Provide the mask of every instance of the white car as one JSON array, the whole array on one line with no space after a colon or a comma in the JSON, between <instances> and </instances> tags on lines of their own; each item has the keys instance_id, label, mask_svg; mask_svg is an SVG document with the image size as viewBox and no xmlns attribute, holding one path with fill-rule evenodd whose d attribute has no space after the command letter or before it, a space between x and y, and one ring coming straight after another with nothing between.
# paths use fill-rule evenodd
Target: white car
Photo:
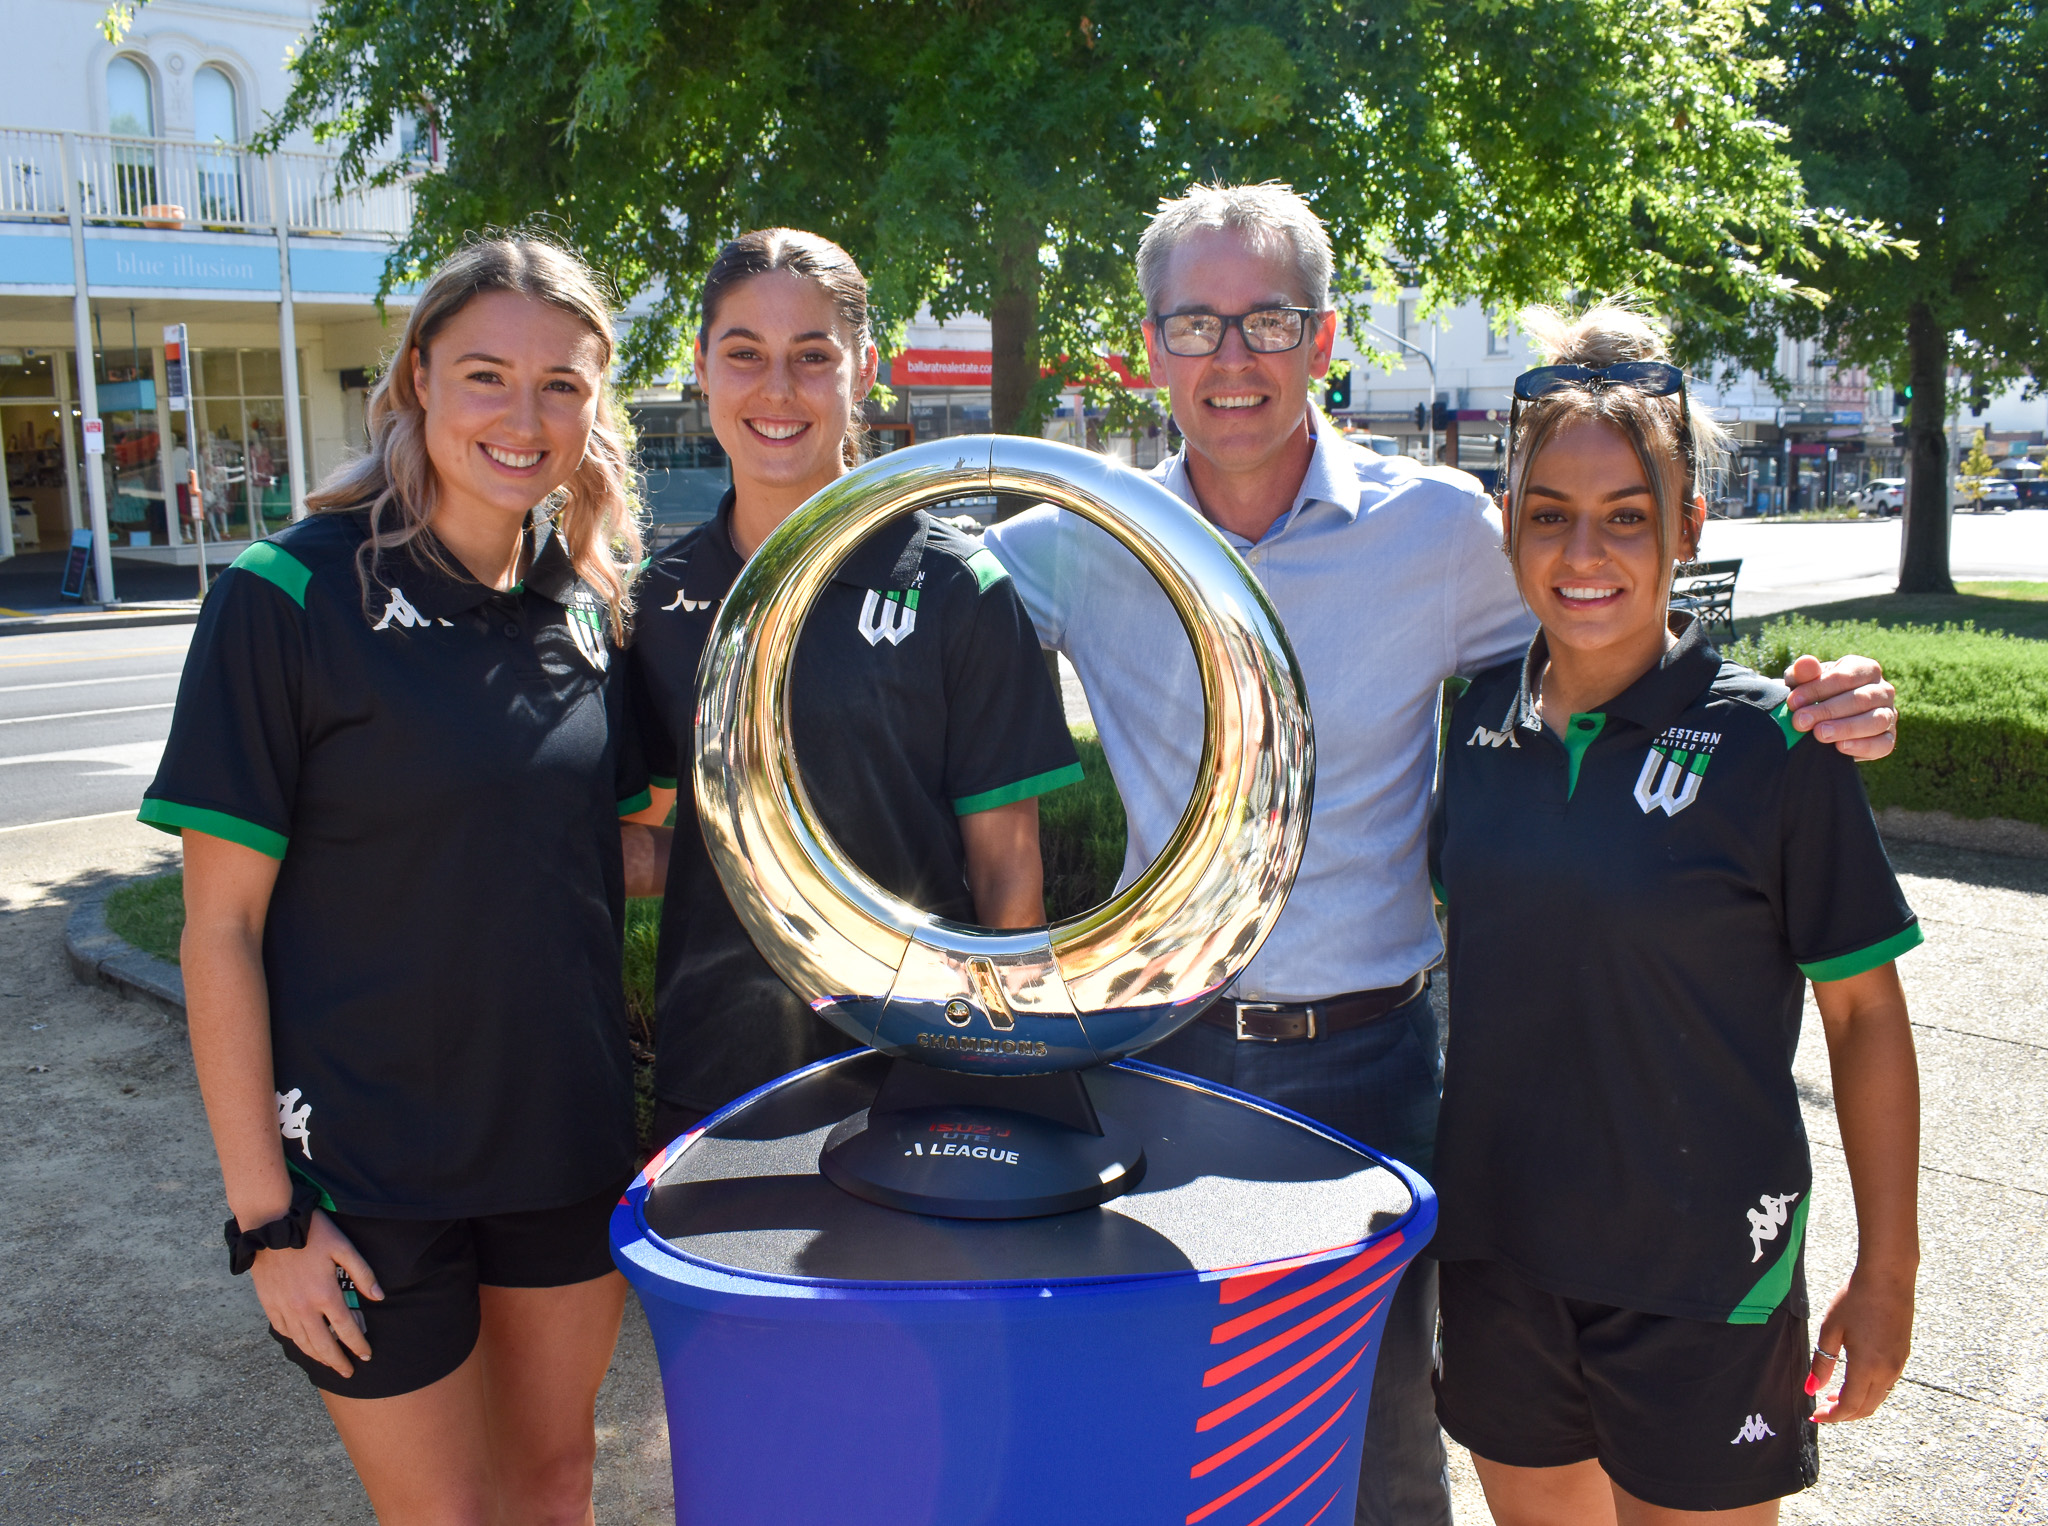
<instances>
[{"instance_id":1,"label":"white car","mask_svg":"<svg viewBox=\"0 0 2048 1526\"><path fill-rule=\"evenodd\" d=\"M1973 506L1982 509L2000 509L2011 510L2017 506L2018 496L2017 487L2013 481L2003 478L1985 480Z\"/></svg>"},{"instance_id":2,"label":"white car","mask_svg":"<svg viewBox=\"0 0 2048 1526\"><path fill-rule=\"evenodd\" d=\"M1895 515L1902 512L1907 482L1902 478L1875 478L1850 496L1849 503L1862 513L1878 515Z\"/></svg>"}]
</instances>

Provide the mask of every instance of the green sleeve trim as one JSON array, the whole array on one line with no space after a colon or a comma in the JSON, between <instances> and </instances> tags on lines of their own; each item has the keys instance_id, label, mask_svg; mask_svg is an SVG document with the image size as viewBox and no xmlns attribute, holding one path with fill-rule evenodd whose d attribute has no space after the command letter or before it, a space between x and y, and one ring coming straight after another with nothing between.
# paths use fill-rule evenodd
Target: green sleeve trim
<instances>
[{"instance_id":1,"label":"green sleeve trim","mask_svg":"<svg viewBox=\"0 0 2048 1526\"><path fill-rule=\"evenodd\" d=\"M231 568L249 571L271 582L290 596L297 605L303 609L306 589L310 580L310 570L287 551L271 542L259 541L249 546L231 564Z\"/></svg>"},{"instance_id":2,"label":"green sleeve trim","mask_svg":"<svg viewBox=\"0 0 2048 1526\"><path fill-rule=\"evenodd\" d=\"M667 776L651 775L649 782L651 787L674 790L678 788L678 780L674 777Z\"/></svg>"},{"instance_id":3,"label":"green sleeve trim","mask_svg":"<svg viewBox=\"0 0 2048 1526\"><path fill-rule=\"evenodd\" d=\"M319 1192L318 1207L330 1213L338 1211L335 1202L325 1187L296 1163L287 1158L286 1164L289 1173L305 1181Z\"/></svg>"},{"instance_id":4,"label":"green sleeve trim","mask_svg":"<svg viewBox=\"0 0 2048 1526\"><path fill-rule=\"evenodd\" d=\"M644 787L634 795L618 802L617 815L623 818L649 808L652 803L650 790Z\"/></svg>"},{"instance_id":5,"label":"green sleeve trim","mask_svg":"<svg viewBox=\"0 0 2048 1526\"><path fill-rule=\"evenodd\" d=\"M1084 774L1081 764L1076 762L1061 768L1039 774L993 790L954 800L953 807L957 816L974 814L1039 796L1082 781Z\"/></svg>"},{"instance_id":6,"label":"green sleeve trim","mask_svg":"<svg viewBox=\"0 0 2048 1526\"><path fill-rule=\"evenodd\" d=\"M1794 1211L1785 1246L1776 1260L1729 1315L1727 1323L1739 1325L1760 1325L1766 1323L1788 1294L1798 1262L1811 1192L1803 1196Z\"/></svg>"},{"instance_id":7,"label":"green sleeve trim","mask_svg":"<svg viewBox=\"0 0 2048 1526\"><path fill-rule=\"evenodd\" d=\"M286 836L229 814L156 798L146 798L138 815L140 822L174 835L189 829L241 845L278 860L284 859L289 840Z\"/></svg>"},{"instance_id":8,"label":"green sleeve trim","mask_svg":"<svg viewBox=\"0 0 2048 1526\"><path fill-rule=\"evenodd\" d=\"M991 587L1009 576L1007 571L993 551L983 548L973 553L965 564L977 579L978 591L985 592Z\"/></svg>"},{"instance_id":9,"label":"green sleeve trim","mask_svg":"<svg viewBox=\"0 0 2048 1526\"><path fill-rule=\"evenodd\" d=\"M1607 718L1603 712L1571 715L1566 727L1563 739L1569 755L1568 800L1574 793L1585 753L1603 730Z\"/></svg>"},{"instance_id":10,"label":"green sleeve trim","mask_svg":"<svg viewBox=\"0 0 2048 1526\"><path fill-rule=\"evenodd\" d=\"M1889 963L1924 941L1924 935L1917 920L1898 933L1883 941L1867 948L1833 958L1799 966L1802 973L1811 981L1823 983L1851 978Z\"/></svg>"},{"instance_id":11,"label":"green sleeve trim","mask_svg":"<svg viewBox=\"0 0 2048 1526\"><path fill-rule=\"evenodd\" d=\"M1448 899L1441 881L1435 876L1431 874L1430 881L1433 892L1438 902L1447 905Z\"/></svg>"},{"instance_id":12,"label":"green sleeve trim","mask_svg":"<svg viewBox=\"0 0 2048 1526\"><path fill-rule=\"evenodd\" d=\"M1787 750L1795 746L1809 734L1796 729L1792 722L1792 713L1788 701L1782 701L1770 714L1772 719L1776 722L1784 736Z\"/></svg>"}]
</instances>

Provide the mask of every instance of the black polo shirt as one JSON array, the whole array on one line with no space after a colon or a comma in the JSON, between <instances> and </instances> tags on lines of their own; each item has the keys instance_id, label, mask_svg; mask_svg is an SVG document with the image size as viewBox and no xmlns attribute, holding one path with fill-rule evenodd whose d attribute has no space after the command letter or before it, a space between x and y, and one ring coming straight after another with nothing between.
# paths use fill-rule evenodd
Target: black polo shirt
<instances>
[{"instance_id":1,"label":"black polo shirt","mask_svg":"<svg viewBox=\"0 0 2048 1526\"><path fill-rule=\"evenodd\" d=\"M807 792L832 838L876 883L912 905L953 919L974 920L958 817L1043 794L1081 779L1081 769L1033 626L1000 563L976 538L919 511L883 526L850 554L812 606L795 653L790 682L793 742ZM743 566L730 538L731 492L714 517L657 554L644 573L629 664L648 766L658 785L682 779L657 958L658 1094L678 1106L708 1111L800 1065L853 1046L786 988L748 940L704 851L686 760L693 756L699 660L720 604Z\"/></svg>"},{"instance_id":2,"label":"black polo shirt","mask_svg":"<svg viewBox=\"0 0 2048 1526\"><path fill-rule=\"evenodd\" d=\"M384 557L366 598L356 571L367 515L322 512L248 548L214 587L195 630L166 749L140 818L171 833L190 827L280 859L263 938L276 1089L289 1164L317 1181L343 1211L395 1217L458 1217L561 1206L620 1181L633 1165L631 1078L621 979L623 884L616 816L646 804L646 785L597 595L579 581L559 541L546 533L523 586L505 593L441 574L403 549Z\"/></svg>"},{"instance_id":3,"label":"black polo shirt","mask_svg":"<svg viewBox=\"0 0 2048 1526\"><path fill-rule=\"evenodd\" d=\"M1663 661L1600 711L1570 717L1564 741L1538 719L1530 685L1547 660L1540 633L1525 659L1483 672L1454 708L1431 838L1431 868L1449 912L1450 1031L1436 1157L1442 1214L1433 1256L1501 1261L1549 1292L1663 1315L1758 1324L1789 1295L1803 1301L1799 1263L1812 1175L1793 1070L1805 979L1838 980L1882 965L1922 940L1890 867L1852 760L1791 728L1786 687L1722 659L1692 622Z\"/></svg>"}]
</instances>

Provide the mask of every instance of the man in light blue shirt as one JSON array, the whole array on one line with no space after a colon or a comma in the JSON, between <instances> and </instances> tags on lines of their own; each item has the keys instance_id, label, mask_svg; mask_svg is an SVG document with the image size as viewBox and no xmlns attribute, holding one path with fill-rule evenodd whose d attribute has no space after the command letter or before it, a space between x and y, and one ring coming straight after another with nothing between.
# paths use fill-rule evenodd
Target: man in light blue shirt
<instances>
[{"instance_id":1,"label":"man in light blue shirt","mask_svg":"<svg viewBox=\"0 0 2048 1526\"><path fill-rule=\"evenodd\" d=\"M1154 474L1205 515L1244 557L1279 611L1306 678L1318 754L1314 807L1303 863L1281 920L1228 997L1144 1057L1293 1107L1429 1172L1442 1056L1424 974L1442 956L1426 874L1425 836L1435 771L1441 683L1519 654L1535 631L1502 553L1499 515L1471 476L1358 450L1313 410L1310 389L1328 371L1336 334L1329 241L1311 209L1288 189L1270 185L1196 189L1161 208L1139 249L1151 375L1167 387L1187 448ZM1043 507L991 528L986 541L1009 570L1044 643L1069 657L1087 693L1129 822L1126 882L1153 859L1179 821L1199 763L1204 707L1190 647L1163 593L1130 555L1079 517ZM1381 1335L1356 1520L1376 1526L1431 1526L1451 1520L1444 1457L1429 1381L1435 1322L1435 1263L1419 1259L1404 1279ZM1795 724L1864 758L1889 752L1895 723L1890 687L1868 659L1846 658L1826 672L1807 658L1796 671Z\"/></svg>"}]
</instances>

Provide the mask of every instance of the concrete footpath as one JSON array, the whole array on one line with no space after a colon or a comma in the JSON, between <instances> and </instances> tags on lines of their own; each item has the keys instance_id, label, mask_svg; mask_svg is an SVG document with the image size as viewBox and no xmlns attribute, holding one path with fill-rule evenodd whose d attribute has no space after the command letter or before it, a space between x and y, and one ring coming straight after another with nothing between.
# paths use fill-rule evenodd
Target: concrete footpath
<instances>
[{"instance_id":1,"label":"concrete footpath","mask_svg":"<svg viewBox=\"0 0 2048 1526\"><path fill-rule=\"evenodd\" d=\"M74 982L62 950L69 905L108 881L174 865L175 845L123 816L0 831L0 1095L9 1146L0 1156L0 1523L370 1522L368 1506L312 1390L275 1352L248 1285L225 1275L219 1237L224 1208L182 1026L148 1004ZM1930 940L1901 963L1916 1022L1924 1085L1923 1270L1916 1348L1905 1380L1875 1419L1824 1433L1822 1483L1786 1506L1787 1522L1919 1523L2048 1522L2048 1331L2038 1314L2048 1290L2048 920L2048 863L1904 843L1894 853ZM672 1521L659 1383L644 1323L634 1306L600 1402L599 1522ZM1818 1165L1809 1254L1816 1307L1840 1284L1853 1254L1853 1224L1817 1017L1810 1016L1797 1067ZM1489 1520L1467 1460L1453 1462L1461 1522Z\"/></svg>"}]
</instances>

